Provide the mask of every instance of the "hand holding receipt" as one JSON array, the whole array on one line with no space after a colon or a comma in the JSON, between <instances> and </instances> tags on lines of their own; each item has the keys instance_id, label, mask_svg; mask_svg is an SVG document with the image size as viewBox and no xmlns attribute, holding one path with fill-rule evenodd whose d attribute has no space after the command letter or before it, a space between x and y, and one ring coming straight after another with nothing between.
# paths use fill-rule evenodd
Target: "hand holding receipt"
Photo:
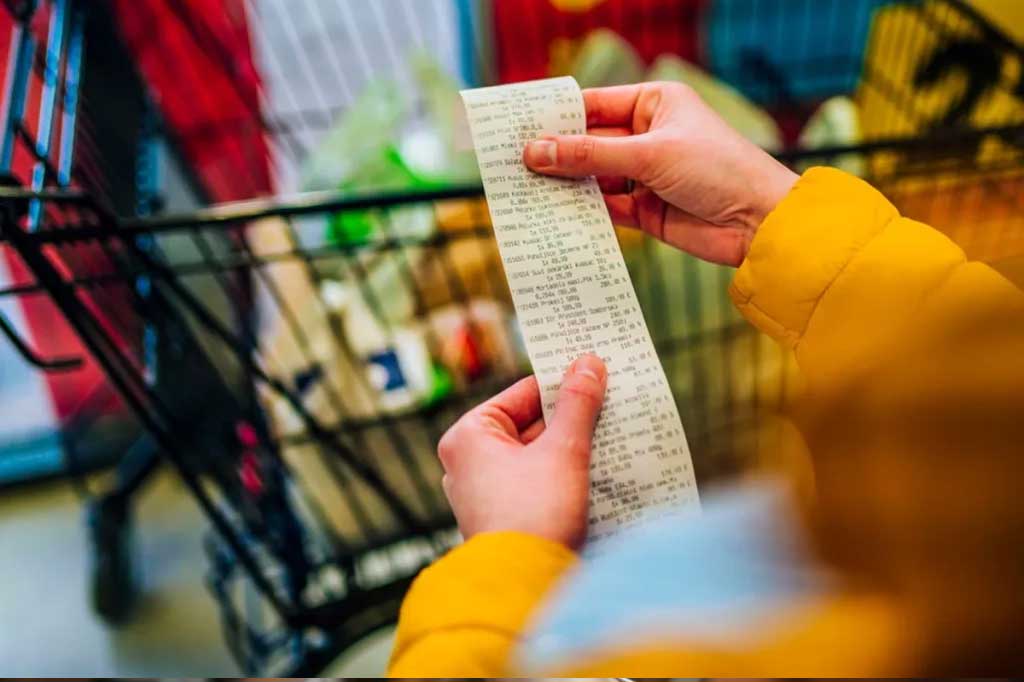
<instances>
[{"instance_id":1,"label":"hand holding receipt","mask_svg":"<svg viewBox=\"0 0 1024 682\"><path fill-rule=\"evenodd\" d=\"M675 402L642 315L611 222L594 177L579 180L538 176L524 166L521 153L526 143L544 134L584 134L586 123L581 92L572 77L555 79L462 91L498 244L528 352L539 384L544 417L550 422L563 373L569 364L586 351L598 354L607 365L608 379L606 399L594 434L590 472L589 541L596 542L624 528L670 511L700 509L688 446Z\"/></svg>"}]
</instances>

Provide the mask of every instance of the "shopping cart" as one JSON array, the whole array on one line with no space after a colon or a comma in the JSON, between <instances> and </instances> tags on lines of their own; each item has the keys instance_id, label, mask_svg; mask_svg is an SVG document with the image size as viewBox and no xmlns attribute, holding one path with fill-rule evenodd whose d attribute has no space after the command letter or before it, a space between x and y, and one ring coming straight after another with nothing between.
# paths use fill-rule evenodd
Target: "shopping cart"
<instances>
[{"instance_id":1,"label":"shopping cart","mask_svg":"<svg viewBox=\"0 0 1024 682\"><path fill-rule=\"evenodd\" d=\"M210 588L221 607L226 639L247 675L314 675L355 641L393 621L405 589L418 571L457 542L433 450L440 435L464 410L527 372L480 187L471 174L395 183L394 155L358 167L382 172L380 184L349 181L291 196L265 198L269 182L307 190L317 148L334 145L335 121L370 97L384 107L395 89L375 83L383 72L411 89L416 76L398 56L403 45L431 46L453 31L441 69L474 83L519 76L544 76L586 53L584 35L604 25L633 35L645 60L665 49L695 59L696 42L672 33L706 31L744 49L718 55L708 64L780 121L778 156L798 169L816 163L841 165L866 176L913 215L948 230L976 258L1024 255L1024 55L1020 47L959 1L826 3L812 15L810 2L635 3L632 15L614 0L577 10L552 9L547 0L407 3L308 2L291 5L265 0L225 3L245 16L258 56L241 58L216 18L174 0L114 4L121 35L154 95L151 110L204 197L236 197L181 214L160 213L152 196L127 208L109 199L111 185L86 162L93 140L76 94L87 2L6 2L13 23L4 113L0 238L31 276L0 291L0 296L47 296L147 434L120 461L118 483L93 501L93 533L101 557L95 590L98 608L112 618L125 616L132 585L126 527L131 497L162 461L169 464L209 519ZM702 487L757 467L782 428L771 418L793 391L792 358L740 320L724 293L730 273L623 232L624 253L683 418ZM847 94L875 112L854 142L798 143L796 132L824 99ZM181 118L180 97L199 98L211 82L229 88L236 115ZM773 43L758 32L768 25L777 43L814 45L820 24L849 41L832 52L754 50ZM73 370L76 358L42 358L13 329L1 327L28 360L45 371ZM416 115L438 109L435 89L404 103L398 127L416 137ZM194 54L220 71L176 71L174 82L160 78L161 68L185 63ZM369 137L393 117L381 114L338 138ZM250 59L261 62L265 92L254 91L243 77ZM272 161L240 176L257 145ZM512 71L512 36L519 40L524 72ZM17 156L29 159L30 175L12 173ZM330 36L345 35L345 59L338 57ZM148 29L161 16L173 22L159 35ZM146 177L131 180L145 199Z\"/></svg>"}]
</instances>

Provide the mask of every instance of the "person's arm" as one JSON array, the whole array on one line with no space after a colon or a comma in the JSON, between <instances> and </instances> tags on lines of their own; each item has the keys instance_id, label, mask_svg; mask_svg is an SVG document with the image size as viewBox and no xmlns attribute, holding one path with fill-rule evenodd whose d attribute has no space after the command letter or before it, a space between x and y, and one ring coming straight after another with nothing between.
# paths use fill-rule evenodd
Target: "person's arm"
<instances>
[{"instance_id":1,"label":"person's arm","mask_svg":"<svg viewBox=\"0 0 1024 682\"><path fill-rule=\"evenodd\" d=\"M389 677L502 677L505 673L507 660L528 618L560 576L576 562L576 555L564 545L534 535L517 532L493 532L475 536L420 574L402 605L396 641L388 669Z\"/></svg>"},{"instance_id":2,"label":"person's arm","mask_svg":"<svg viewBox=\"0 0 1024 682\"><path fill-rule=\"evenodd\" d=\"M960 250L935 230L904 218L868 184L834 170L813 169L794 186L797 176L732 131L686 87L657 83L585 91L589 126L598 134L545 139L527 146L523 160L537 172L573 177L597 174L615 222L630 224L701 258L740 266L731 291L738 305L756 326L792 345L810 381L826 381L852 374L895 338L911 343L923 332L912 324L914 314L929 308L954 318L975 304L1019 314L1021 293L991 269L967 261ZM418 577L404 605L389 674L396 676L501 676L523 625L574 559L567 547L577 547L585 530L590 439L604 390L603 377L571 373L563 385L567 409L559 408L544 435L536 384L521 384L469 414L442 441L439 452L447 474L446 491L468 542Z\"/></svg>"},{"instance_id":3,"label":"person's arm","mask_svg":"<svg viewBox=\"0 0 1024 682\"><path fill-rule=\"evenodd\" d=\"M731 292L744 315L762 330L795 348L798 361L808 382L829 382L856 371L882 347L911 342L916 329L910 321L927 306L943 306L951 317L959 313L966 296L976 305L1014 306L1021 294L992 268L967 261L961 249L937 230L900 216L891 203L869 184L834 169L810 169L801 179L732 129L689 88L676 83L647 83L583 91L588 117L588 135L554 136L529 143L523 161L536 172L567 177L597 176L615 224L634 226L667 243L704 260L739 266Z\"/></svg>"},{"instance_id":4,"label":"person's arm","mask_svg":"<svg viewBox=\"0 0 1024 682\"><path fill-rule=\"evenodd\" d=\"M539 388L533 376L523 380L466 414L439 442L438 453L445 472L443 486L466 542L420 574L403 602L388 675L395 677L503 677L506 661L526 622L554 583L572 566L586 534L589 460L592 434L603 400L607 378L606 368L597 356L586 355L574 362L563 378L551 423L543 421Z\"/></svg>"},{"instance_id":5,"label":"person's arm","mask_svg":"<svg viewBox=\"0 0 1024 682\"><path fill-rule=\"evenodd\" d=\"M1024 384L1024 365L1017 358L1024 343L1024 294L993 268L967 259L961 249L934 229L901 216L881 194L863 181L834 169L818 168L806 172L760 227L729 291L747 318L761 329L794 348L810 393L818 399L811 432L822 495L814 509L817 548L843 576L861 573L858 593L820 604L820 611L792 628L780 622L777 632L755 644L738 639L713 645L670 632L597 650L548 670L528 672L566 677L704 675L753 671L776 675L903 674L919 669L921 649L949 665L964 664L964 642L996 643L978 665L1005 665L998 656L1004 636L1008 652L1017 642L1014 600L1020 573L1019 553L1000 549L1020 545L1017 487L1004 482L1018 480L1019 387ZM835 631L872 633L855 647L835 646Z\"/></svg>"},{"instance_id":6,"label":"person's arm","mask_svg":"<svg viewBox=\"0 0 1024 682\"><path fill-rule=\"evenodd\" d=\"M820 555L864 591L884 594L902 625L879 643L878 653L908 652L919 657L881 671L959 668L1004 670L1019 650L1020 534L1019 477L1020 386L1024 384L1024 293L992 267L968 260L962 250L935 229L902 216L878 191L859 179L828 168L811 169L795 184L763 154L730 138L689 91L660 83L587 92L588 107L598 124L632 125L631 135L561 137L524 153L528 165L564 176L600 175L612 215L701 258L739 265L730 293L749 321L794 349L808 390L799 415L814 458L819 497L807 510ZM663 655L582 661L556 673L578 675L624 674L657 675L699 668L708 655L683 643L663 641ZM810 630L782 651L736 648L737 656L762 663L749 669L807 674L805 652L821 650L821 636ZM860 646L847 664L812 670L814 674L844 674L872 659ZM860 622L842 630L875 631L878 625ZM912 647L898 644L902 634L917 638ZM734 660L727 670L746 670Z\"/></svg>"},{"instance_id":7,"label":"person's arm","mask_svg":"<svg viewBox=\"0 0 1024 682\"><path fill-rule=\"evenodd\" d=\"M979 262L969 261L958 246L933 228L899 215L895 207L878 191L863 181L832 168L815 168L806 172L760 227L729 291L744 316L766 333L792 347L811 390L836 385L878 363L878 355L913 346L924 329L934 330L944 317L952 325L970 309L994 306L1009 315L1019 315L1024 298L1019 290L995 270Z\"/></svg>"},{"instance_id":8,"label":"person's arm","mask_svg":"<svg viewBox=\"0 0 1024 682\"><path fill-rule=\"evenodd\" d=\"M935 229L902 216L880 193L861 181L832 169L811 169L761 226L731 288L732 296L751 322L794 348L807 388L799 420L813 458L818 492L811 523L819 555L855 583L890 595L919 641L917 669L970 669L997 675L1020 667L1020 605L1024 517L1019 505L1021 389L1024 384L1024 293L994 268L968 259L960 248Z\"/></svg>"}]
</instances>

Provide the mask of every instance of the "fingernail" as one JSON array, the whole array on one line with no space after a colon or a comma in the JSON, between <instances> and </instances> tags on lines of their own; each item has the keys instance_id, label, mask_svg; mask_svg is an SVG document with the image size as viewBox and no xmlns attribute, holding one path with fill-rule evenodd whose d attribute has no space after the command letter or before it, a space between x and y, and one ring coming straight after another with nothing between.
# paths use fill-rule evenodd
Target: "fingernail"
<instances>
[{"instance_id":1,"label":"fingernail","mask_svg":"<svg viewBox=\"0 0 1024 682\"><path fill-rule=\"evenodd\" d=\"M572 373L590 377L599 383L604 383L607 372L604 362L597 356L593 354L587 354L577 359L573 365L572 369Z\"/></svg>"},{"instance_id":2,"label":"fingernail","mask_svg":"<svg viewBox=\"0 0 1024 682\"><path fill-rule=\"evenodd\" d=\"M542 168L554 166L557 160L557 143L550 140L536 140L527 144L525 157L527 165L533 168Z\"/></svg>"}]
</instances>

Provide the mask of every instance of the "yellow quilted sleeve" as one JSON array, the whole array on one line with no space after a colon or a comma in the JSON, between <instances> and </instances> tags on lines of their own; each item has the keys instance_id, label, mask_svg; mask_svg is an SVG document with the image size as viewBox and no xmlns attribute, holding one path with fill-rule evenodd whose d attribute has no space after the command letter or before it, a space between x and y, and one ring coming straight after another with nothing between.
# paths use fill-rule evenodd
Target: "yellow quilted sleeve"
<instances>
[{"instance_id":1,"label":"yellow quilted sleeve","mask_svg":"<svg viewBox=\"0 0 1024 682\"><path fill-rule=\"evenodd\" d=\"M401 608L397 636L388 671L391 677L499 677L503 675L510 652L527 620L552 586L576 560L576 555L562 545L531 535L515 532L494 532L475 536L421 573L414 583Z\"/></svg>"}]
</instances>

